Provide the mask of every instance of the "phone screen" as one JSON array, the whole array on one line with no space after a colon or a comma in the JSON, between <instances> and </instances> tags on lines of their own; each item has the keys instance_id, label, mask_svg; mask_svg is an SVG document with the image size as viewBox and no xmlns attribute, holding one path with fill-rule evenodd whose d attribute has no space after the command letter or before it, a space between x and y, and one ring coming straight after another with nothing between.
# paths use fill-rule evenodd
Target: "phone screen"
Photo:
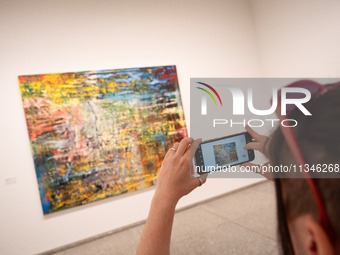
<instances>
[{"instance_id":1,"label":"phone screen","mask_svg":"<svg viewBox=\"0 0 340 255\"><path fill-rule=\"evenodd\" d=\"M244 147L247 143L251 141L251 136L247 133L243 133L235 135L207 141L202 143L196 152L195 158L196 160L196 165L201 166L211 166L215 168L236 165L251 161L254 159L254 151L250 150L245 150Z\"/></svg>"}]
</instances>

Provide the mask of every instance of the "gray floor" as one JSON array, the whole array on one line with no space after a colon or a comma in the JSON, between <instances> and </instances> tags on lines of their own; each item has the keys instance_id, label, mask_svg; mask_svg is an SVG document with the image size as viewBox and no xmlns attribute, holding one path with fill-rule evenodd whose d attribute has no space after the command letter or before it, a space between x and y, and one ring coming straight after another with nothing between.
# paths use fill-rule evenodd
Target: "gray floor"
<instances>
[{"instance_id":1,"label":"gray floor","mask_svg":"<svg viewBox=\"0 0 340 255\"><path fill-rule=\"evenodd\" d=\"M276 214L274 185L270 182L264 182L257 185L215 199L176 213L175 217L171 245L171 254L261 254L279 254L276 230ZM93 255L120 254L124 255L135 254L139 239L143 229L143 225L141 225L71 248L54 254L57 255Z\"/></svg>"}]
</instances>

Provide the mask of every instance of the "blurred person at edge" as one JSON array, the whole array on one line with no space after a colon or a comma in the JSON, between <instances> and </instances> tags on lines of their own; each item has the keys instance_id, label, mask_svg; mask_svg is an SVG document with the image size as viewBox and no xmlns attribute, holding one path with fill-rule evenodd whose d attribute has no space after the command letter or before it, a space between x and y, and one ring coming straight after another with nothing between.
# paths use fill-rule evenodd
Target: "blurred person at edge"
<instances>
[{"instance_id":1,"label":"blurred person at edge","mask_svg":"<svg viewBox=\"0 0 340 255\"><path fill-rule=\"evenodd\" d=\"M317 204L310 188L305 178L274 178L277 203L278 228L283 254L340 254L340 178L313 179L319 191L332 231L332 236L328 233L320 222ZM170 149L166 155L159 173L156 189L152 202L148 218L143 231L137 251L137 255L169 254L172 227L176 204L182 196L186 195L206 181L206 175L201 176L201 181L190 177L190 148L194 153L202 140L194 140L190 138L186 138L174 145L174 149ZM313 115L309 118L305 117L297 108L290 113L289 117L298 121L299 125L293 131L297 142L307 163L312 164L340 164L340 87L338 87L310 100L305 106ZM247 144L244 149L255 149L266 155L270 160L267 164L278 165L284 165L296 162L279 127L269 138L259 134L247 126L246 130L253 136L253 142Z\"/></svg>"}]
</instances>

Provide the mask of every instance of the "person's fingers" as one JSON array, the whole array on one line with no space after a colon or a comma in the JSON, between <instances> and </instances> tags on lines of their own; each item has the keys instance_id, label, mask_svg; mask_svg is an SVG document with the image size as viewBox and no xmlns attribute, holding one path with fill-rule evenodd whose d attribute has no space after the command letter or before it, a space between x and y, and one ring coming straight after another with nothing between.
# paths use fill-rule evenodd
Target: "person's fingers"
<instances>
[{"instance_id":1,"label":"person's fingers","mask_svg":"<svg viewBox=\"0 0 340 255\"><path fill-rule=\"evenodd\" d=\"M193 143L194 139L190 137L190 142L188 146L187 145L187 150L186 151L190 150L191 144Z\"/></svg>"},{"instance_id":2,"label":"person's fingers","mask_svg":"<svg viewBox=\"0 0 340 255\"><path fill-rule=\"evenodd\" d=\"M246 130L252 137L253 138L258 141L263 142L265 142L266 138L265 136L259 134L255 131L248 125L247 124L245 128Z\"/></svg>"},{"instance_id":3,"label":"person's fingers","mask_svg":"<svg viewBox=\"0 0 340 255\"><path fill-rule=\"evenodd\" d=\"M177 151L179 144L178 142L177 142L173 144L172 148L176 149L174 150L173 150L170 148L167 152L163 160L163 161L167 159L169 156L169 155L174 154L175 154L176 150Z\"/></svg>"},{"instance_id":4,"label":"person's fingers","mask_svg":"<svg viewBox=\"0 0 340 255\"><path fill-rule=\"evenodd\" d=\"M256 150L261 152L262 154L263 152L263 144L259 142L251 142L247 144L244 147L245 150Z\"/></svg>"},{"instance_id":5,"label":"person's fingers","mask_svg":"<svg viewBox=\"0 0 340 255\"><path fill-rule=\"evenodd\" d=\"M194 179L198 179L197 180L198 187L203 185L207 180L207 178L208 174L202 174L202 175Z\"/></svg>"},{"instance_id":6,"label":"person's fingers","mask_svg":"<svg viewBox=\"0 0 340 255\"><path fill-rule=\"evenodd\" d=\"M173 145L172 149L173 148L177 150L179 146L179 142L177 142Z\"/></svg>"},{"instance_id":7,"label":"person's fingers","mask_svg":"<svg viewBox=\"0 0 340 255\"><path fill-rule=\"evenodd\" d=\"M187 137L183 139L182 140L179 145L177 149L176 155L177 154L181 156L185 153L192 138L188 137Z\"/></svg>"},{"instance_id":8,"label":"person's fingers","mask_svg":"<svg viewBox=\"0 0 340 255\"><path fill-rule=\"evenodd\" d=\"M203 174L200 176L204 184L206 182L208 175L209 174Z\"/></svg>"},{"instance_id":9,"label":"person's fingers","mask_svg":"<svg viewBox=\"0 0 340 255\"><path fill-rule=\"evenodd\" d=\"M190 145L190 149L189 151L188 149L186 153L190 153L190 158L192 159L195 154L196 151L199 146L202 142L202 140L200 137L199 139L193 140Z\"/></svg>"},{"instance_id":10,"label":"person's fingers","mask_svg":"<svg viewBox=\"0 0 340 255\"><path fill-rule=\"evenodd\" d=\"M207 178L207 174L204 174L200 176L192 179L191 181L191 185L192 184L194 188L198 187L204 184L206 182ZM202 180L202 184L201 183Z\"/></svg>"}]
</instances>

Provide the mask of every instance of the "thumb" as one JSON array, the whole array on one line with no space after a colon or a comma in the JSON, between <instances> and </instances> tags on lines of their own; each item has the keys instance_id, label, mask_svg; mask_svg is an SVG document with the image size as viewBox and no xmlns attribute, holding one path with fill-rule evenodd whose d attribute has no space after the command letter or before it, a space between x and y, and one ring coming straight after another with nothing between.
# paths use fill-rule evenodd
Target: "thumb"
<instances>
[{"instance_id":1,"label":"thumb","mask_svg":"<svg viewBox=\"0 0 340 255\"><path fill-rule=\"evenodd\" d=\"M191 182L191 183L194 187L195 188L196 188L204 184L206 182L208 174L203 174L199 176L192 179ZM202 184L201 183L202 180Z\"/></svg>"}]
</instances>

